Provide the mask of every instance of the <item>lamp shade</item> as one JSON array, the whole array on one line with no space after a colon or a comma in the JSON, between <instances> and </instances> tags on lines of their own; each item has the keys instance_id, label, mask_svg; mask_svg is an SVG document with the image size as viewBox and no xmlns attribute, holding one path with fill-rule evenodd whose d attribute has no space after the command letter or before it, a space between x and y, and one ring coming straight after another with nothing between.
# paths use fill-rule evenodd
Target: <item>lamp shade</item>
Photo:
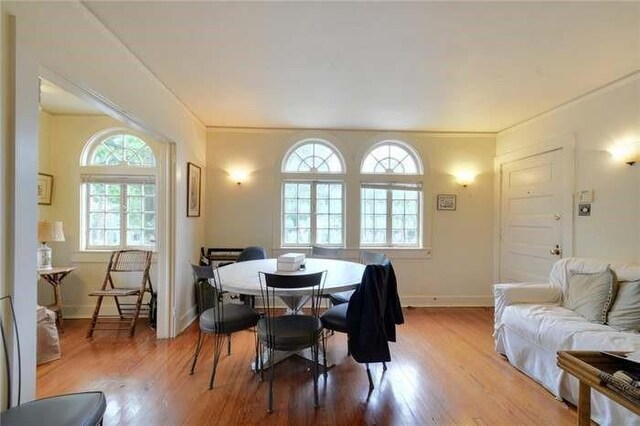
<instances>
[{"instance_id":1,"label":"lamp shade","mask_svg":"<svg viewBox=\"0 0 640 426\"><path fill-rule=\"evenodd\" d=\"M43 242L56 242L65 241L62 222L58 221L49 222L47 221L43 221L38 223L38 241Z\"/></svg>"}]
</instances>

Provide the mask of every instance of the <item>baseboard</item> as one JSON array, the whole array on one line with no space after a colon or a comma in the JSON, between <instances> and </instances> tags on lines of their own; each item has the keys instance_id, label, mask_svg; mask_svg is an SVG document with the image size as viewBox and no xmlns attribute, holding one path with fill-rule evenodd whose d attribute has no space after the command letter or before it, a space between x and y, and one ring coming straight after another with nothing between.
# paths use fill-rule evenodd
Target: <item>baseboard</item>
<instances>
[{"instance_id":1,"label":"baseboard","mask_svg":"<svg viewBox=\"0 0 640 426\"><path fill-rule=\"evenodd\" d=\"M197 307L198 306L194 305L184 314L180 318L178 324L178 331L176 334L178 335L184 331L197 317Z\"/></svg>"},{"instance_id":2,"label":"baseboard","mask_svg":"<svg viewBox=\"0 0 640 426\"><path fill-rule=\"evenodd\" d=\"M401 302L403 307L456 307L489 307L494 305L494 300L493 296L450 296L446 295L438 296L400 296Z\"/></svg>"}]
</instances>

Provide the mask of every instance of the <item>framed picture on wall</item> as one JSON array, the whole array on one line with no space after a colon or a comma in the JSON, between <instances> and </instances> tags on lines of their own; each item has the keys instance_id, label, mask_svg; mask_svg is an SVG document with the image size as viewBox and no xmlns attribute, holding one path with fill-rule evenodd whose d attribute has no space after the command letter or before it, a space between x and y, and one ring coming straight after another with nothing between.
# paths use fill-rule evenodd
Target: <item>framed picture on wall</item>
<instances>
[{"instance_id":1,"label":"framed picture on wall","mask_svg":"<svg viewBox=\"0 0 640 426\"><path fill-rule=\"evenodd\" d=\"M54 179L52 175L47 174L43 173L38 173L37 188L38 205L51 205L52 203L53 183Z\"/></svg>"},{"instance_id":2,"label":"framed picture on wall","mask_svg":"<svg viewBox=\"0 0 640 426\"><path fill-rule=\"evenodd\" d=\"M193 163L187 162L187 217L199 217L201 210L201 168Z\"/></svg>"},{"instance_id":3,"label":"framed picture on wall","mask_svg":"<svg viewBox=\"0 0 640 426\"><path fill-rule=\"evenodd\" d=\"M448 210L452 211L456 210L456 195L450 194L437 194L437 210Z\"/></svg>"}]
</instances>

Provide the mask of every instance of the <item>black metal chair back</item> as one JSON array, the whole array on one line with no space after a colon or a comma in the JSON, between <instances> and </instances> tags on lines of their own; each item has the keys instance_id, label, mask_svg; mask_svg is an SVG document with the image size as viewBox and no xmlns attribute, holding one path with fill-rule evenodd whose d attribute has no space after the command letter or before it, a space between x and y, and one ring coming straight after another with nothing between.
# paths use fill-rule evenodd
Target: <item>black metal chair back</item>
<instances>
[{"instance_id":1,"label":"black metal chair back","mask_svg":"<svg viewBox=\"0 0 640 426\"><path fill-rule=\"evenodd\" d=\"M19 334L13 302L11 296L5 296L0 298L0 302L2 302L2 309L0 312L0 329L2 344L2 351L4 355L6 380L7 384L7 400L6 409L11 408L13 387L12 374L10 359L10 342L14 339L15 343L14 347L16 351L17 367L17 404L19 407L21 400L21 359ZM14 334L13 339L7 333L5 326L5 320L8 318L13 325L13 330ZM9 307L9 314L5 315L5 302Z\"/></svg>"},{"instance_id":2,"label":"black metal chair back","mask_svg":"<svg viewBox=\"0 0 640 426\"><path fill-rule=\"evenodd\" d=\"M274 339L275 336L272 319L278 316L277 313L278 306L276 302L277 294L277 290L282 289L309 289L308 309L311 311L309 315L319 319L319 310L325 283L326 271L320 272L302 275L283 275L261 272L259 274L261 293L266 315L267 335ZM269 344L274 342L267 342Z\"/></svg>"},{"instance_id":3,"label":"black metal chair back","mask_svg":"<svg viewBox=\"0 0 640 426\"><path fill-rule=\"evenodd\" d=\"M216 292L214 287L209 284L209 279L214 278L214 270L212 266L205 265L203 266L191 264L194 277L194 286L195 286L198 315L210 308L214 307L219 296Z\"/></svg>"},{"instance_id":4,"label":"black metal chair back","mask_svg":"<svg viewBox=\"0 0 640 426\"><path fill-rule=\"evenodd\" d=\"M311 249L311 257L317 258L334 259L343 259L344 250L340 248L326 247L319 246L313 245Z\"/></svg>"},{"instance_id":5,"label":"black metal chair back","mask_svg":"<svg viewBox=\"0 0 640 426\"><path fill-rule=\"evenodd\" d=\"M243 249L243 250L238 257L237 262L266 259L267 257L266 251L263 247L257 246L250 246Z\"/></svg>"},{"instance_id":6,"label":"black metal chair back","mask_svg":"<svg viewBox=\"0 0 640 426\"><path fill-rule=\"evenodd\" d=\"M378 253L365 250L361 252L360 263L367 265L373 264L384 265L389 262L389 258L383 253Z\"/></svg>"}]
</instances>

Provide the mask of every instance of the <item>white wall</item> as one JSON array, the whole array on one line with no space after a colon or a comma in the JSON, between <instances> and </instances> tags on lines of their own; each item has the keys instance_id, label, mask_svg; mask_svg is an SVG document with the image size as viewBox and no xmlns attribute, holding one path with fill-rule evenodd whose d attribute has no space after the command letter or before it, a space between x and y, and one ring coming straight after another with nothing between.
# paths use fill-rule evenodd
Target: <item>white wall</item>
<instances>
[{"instance_id":1,"label":"white wall","mask_svg":"<svg viewBox=\"0 0 640 426\"><path fill-rule=\"evenodd\" d=\"M425 245L429 250L387 250L398 273L400 291L404 305L491 305L492 261L493 167L495 140L494 135L434 134L421 132L387 133L372 131L326 131L213 129L208 132L207 157L207 213L206 242L208 246L234 246L261 245L276 253L280 215L280 165L286 150L300 138L312 136L325 137L339 148L345 157L348 173L346 180L347 242L348 256L358 259L359 217L359 167L361 158L374 142L388 138L397 138L412 144L421 155L425 166ZM465 189L455 183L451 172L460 167L475 169L479 174L474 183ZM439 193L458 194L458 211L435 211L435 196ZM238 167L251 171L249 181L239 186L229 179L228 173Z\"/></svg>"},{"instance_id":2,"label":"white wall","mask_svg":"<svg viewBox=\"0 0 640 426\"><path fill-rule=\"evenodd\" d=\"M176 142L176 172L173 181L176 187L176 224L174 232L177 238L173 264L176 284L175 293L176 319L178 330L194 316L194 300L189 262L196 260L199 248L204 242L204 216L198 219L186 218L184 204L186 197L186 161L205 164L205 130L202 125L148 69L79 2L2 2L3 8L16 17L16 78L12 85L18 93L16 100L16 136L15 171L11 175L17 181L10 191L15 197L14 210L21 213L9 229L21 237L10 241L10 249L16 259L8 267L11 278L8 286L20 301L19 321L23 330L23 394L26 399L33 398L35 386L35 328L36 274L33 254L36 243L37 210L36 205L35 182L37 174L38 122L38 77L44 70L55 73L76 86L90 91L101 98L104 103L114 106L133 122L153 132L162 142Z\"/></svg>"},{"instance_id":3,"label":"white wall","mask_svg":"<svg viewBox=\"0 0 640 426\"><path fill-rule=\"evenodd\" d=\"M635 75L541 116L498 134L496 151L498 155L543 142L559 135L573 133L575 137L575 191L594 189L595 197L590 217L580 217L574 208L574 255L605 258L613 260L640 262L640 165L631 166L615 161L607 151L611 146L624 139L640 141L640 72Z\"/></svg>"}]
</instances>

